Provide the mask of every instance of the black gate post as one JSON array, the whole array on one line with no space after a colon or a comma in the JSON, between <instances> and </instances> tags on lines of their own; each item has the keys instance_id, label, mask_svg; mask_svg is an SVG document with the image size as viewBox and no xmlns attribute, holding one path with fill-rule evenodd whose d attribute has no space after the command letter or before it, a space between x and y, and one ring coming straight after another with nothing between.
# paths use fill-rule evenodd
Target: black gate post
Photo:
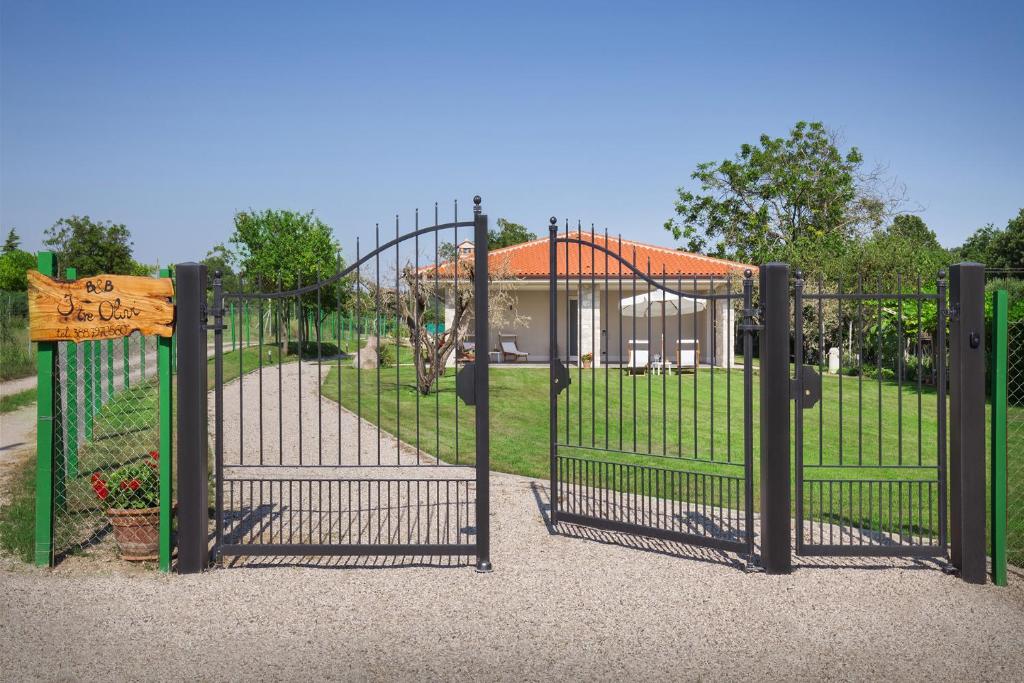
<instances>
[{"instance_id":1,"label":"black gate post","mask_svg":"<svg viewBox=\"0 0 1024 683\"><path fill-rule=\"evenodd\" d=\"M488 293L489 289L488 262L488 216L481 213L481 199L479 195L473 197L474 205L474 289L475 357L474 362L476 479L477 571L491 571L490 551L489 438L489 337Z\"/></svg>"},{"instance_id":2,"label":"black gate post","mask_svg":"<svg viewBox=\"0 0 1024 683\"><path fill-rule=\"evenodd\" d=\"M760 382L761 554L761 563L766 572L776 574L791 572L790 413L789 331L790 327L789 282L789 265L784 263L767 263L760 268L760 293L763 311L760 350Z\"/></svg>"},{"instance_id":3,"label":"black gate post","mask_svg":"<svg viewBox=\"0 0 1024 683\"><path fill-rule=\"evenodd\" d=\"M950 335L950 433L951 451L950 474L950 534L951 541L950 556L953 565L958 568L962 579L970 583L984 583L986 579L985 508L986 504L985 435L984 266L976 263L962 263L950 267L950 288L952 317Z\"/></svg>"},{"instance_id":4,"label":"black gate post","mask_svg":"<svg viewBox=\"0 0 1024 683\"><path fill-rule=\"evenodd\" d=\"M205 315L206 303L206 266L194 263L183 263L176 266L177 336L178 373L177 412L178 464L177 471L178 573L195 573L207 568L209 555L208 546L207 375Z\"/></svg>"},{"instance_id":5,"label":"black gate post","mask_svg":"<svg viewBox=\"0 0 1024 683\"><path fill-rule=\"evenodd\" d=\"M558 505L557 476L557 413L559 390L557 383L558 374L557 333L557 322L558 308L556 283L557 285L557 217L551 216L549 223L549 381L549 496L550 503L549 522L553 525L557 523Z\"/></svg>"}]
</instances>

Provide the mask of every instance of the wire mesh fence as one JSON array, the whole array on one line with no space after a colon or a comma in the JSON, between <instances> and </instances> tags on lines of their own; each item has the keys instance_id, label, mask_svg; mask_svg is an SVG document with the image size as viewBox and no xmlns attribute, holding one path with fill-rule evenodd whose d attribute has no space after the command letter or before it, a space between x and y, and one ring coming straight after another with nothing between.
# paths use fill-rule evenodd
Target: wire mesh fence
<instances>
[{"instance_id":1,"label":"wire mesh fence","mask_svg":"<svg viewBox=\"0 0 1024 683\"><path fill-rule=\"evenodd\" d=\"M1007 531L1007 558L1009 563L1018 567L1024 567L1024 319L1008 323L1007 394Z\"/></svg>"},{"instance_id":2,"label":"wire mesh fence","mask_svg":"<svg viewBox=\"0 0 1024 683\"><path fill-rule=\"evenodd\" d=\"M156 339L135 334L121 339L59 343L56 374L57 395L54 430L55 439L53 536L55 559L81 553L98 553L133 560L158 560L159 537L160 470L159 391Z\"/></svg>"}]
</instances>

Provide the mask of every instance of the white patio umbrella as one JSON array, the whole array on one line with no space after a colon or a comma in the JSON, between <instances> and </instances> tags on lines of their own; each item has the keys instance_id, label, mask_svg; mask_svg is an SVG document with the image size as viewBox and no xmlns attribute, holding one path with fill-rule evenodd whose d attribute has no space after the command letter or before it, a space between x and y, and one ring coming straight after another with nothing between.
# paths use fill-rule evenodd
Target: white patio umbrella
<instances>
[{"instance_id":1,"label":"white patio umbrella","mask_svg":"<svg viewBox=\"0 0 1024 683\"><path fill-rule=\"evenodd\" d=\"M669 293L660 289L622 299L620 303L620 309L623 316L642 318L648 317L652 318L685 315L705 310L706 300L698 298ZM666 357L664 328L661 332L661 357L664 364Z\"/></svg>"}]
</instances>

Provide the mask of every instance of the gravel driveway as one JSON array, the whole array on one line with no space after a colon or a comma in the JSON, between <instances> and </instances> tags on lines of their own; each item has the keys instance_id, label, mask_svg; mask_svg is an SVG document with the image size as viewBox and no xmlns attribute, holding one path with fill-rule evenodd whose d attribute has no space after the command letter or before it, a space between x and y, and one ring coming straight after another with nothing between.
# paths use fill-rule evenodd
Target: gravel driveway
<instances>
[{"instance_id":1,"label":"gravel driveway","mask_svg":"<svg viewBox=\"0 0 1024 683\"><path fill-rule=\"evenodd\" d=\"M268 559L215 569L199 576L178 576L70 561L53 570L36 570L7 561L0 572L0 670L13 677L195 680L200 679L433 679L478 676L500 680L597 678L611 680L718 679L755 676L770 679L919 679L1024 680L1024 578L1013 574L1010 588L969 586L927 561L806 559L791 576L746 573L737 557L725 553L564 525L556 533L546 524L547 483L505 474L492 475L493 574L479 574L459 559L426 564L407 558L325 558L307 561Z\"/></svg>"}]
</instances>

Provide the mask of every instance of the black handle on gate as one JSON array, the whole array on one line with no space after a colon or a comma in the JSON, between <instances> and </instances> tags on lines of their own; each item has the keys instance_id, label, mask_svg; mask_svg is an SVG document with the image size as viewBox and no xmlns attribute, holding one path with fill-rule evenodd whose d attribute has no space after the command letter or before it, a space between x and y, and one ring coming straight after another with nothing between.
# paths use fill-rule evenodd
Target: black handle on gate
<instances>
[{"instance_id":1,"label":"black handle on gate","mask_svg":"<svg viewBox=\"0 0 1024 683\"><path fill-rule=\"evenodd\" d=\"M459 398L463 400L466 405L474 406L476 402L475 379L475 365L472 361L464 365L456 374L456 393Z\"/></svg>"},{"instance_id":2,"label":"black handle on gate","mask_svg":"<svg viewBox=\"0 0 1024 683\"><path fill-rule=\"evenodd\" d=\"M558 358L554 360L555 374L553 379L556 389L556 393L560 394L564 389L568 388L571 383L571 379L567 369Z\"/></svg>"}]
</instances>

